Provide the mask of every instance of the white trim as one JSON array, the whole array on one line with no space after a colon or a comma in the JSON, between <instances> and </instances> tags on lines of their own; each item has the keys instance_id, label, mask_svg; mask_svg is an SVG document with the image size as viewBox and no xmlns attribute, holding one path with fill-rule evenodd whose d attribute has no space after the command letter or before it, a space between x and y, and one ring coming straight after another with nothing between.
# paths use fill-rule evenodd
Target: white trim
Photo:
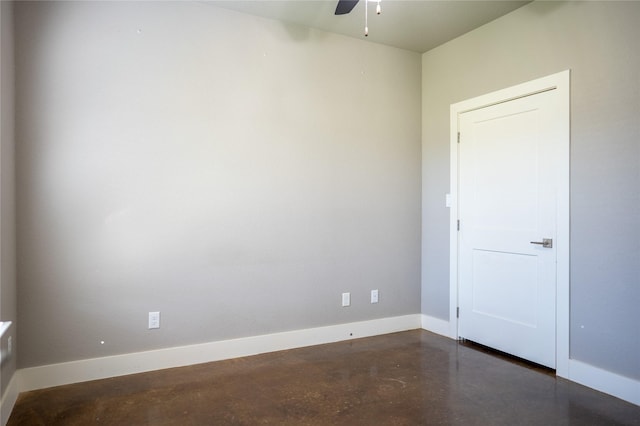
<instances>
[{"instance_id":1,"label":"white trim","mask_svg":"<svg viewBox=\"0 0 640 426\"><path fill-rule=\"evenodd\" d=\"M1 338L4 334L10 327L12 323L11 321L3 321L5 322L0 322L0 336Z\"/></svg>"},{"instance_id":2,"label":"white trim","mask_svg":"<svg viewBox=\"0 0 640 426\"><path fill-rule=\"evenodd\" d=\"M421 328L421 314L409 315L299 330L177 347L55 364L22 369L18 371L20 392L62 385L168 368L178 367L307 346L336 342Z\"/></svg>"},{"instance_id":3,"label":"white trim","mask_svg":"<svg viewBox=\"0 0 640 426\"><path fill-rule=\"evenodd\" d=\"M451 338L458 337L448 333L451 329L450 322L425 315L415 314L367 321L264 335L135 353L35 367L17 370L10 382L0 404L2 425L6 424L20 392L67 384L167 368L183 366L275 351L335 342L421 328ZM575 360L569 360L568 365L568 379L640 406L640 382L589 365Z\"/></svg>"},{"instance_id":4,"label":"white trim","mask_svg":"<svg viewBox=\"0 0 640 426\"><path fill-rule=\"evenodd\" d=\"M7 388L0 402L0 415L1 423L3 426L6 425L10 416L17 399L20 391L18 385L19 383L17 371L11 379Z\"/></svg>"},{"instance_id":5,"label":"white trim","mask_svg":"<svg viewBox=\"0 0 640 426\"><path fill-rule=\"evenodd\" d=\"M15 371L7 387L0 400L0 421L2 426L6 425L19 394L17 375ZM0 322L0 337L2 337L12 325L12 321ZM3 362L5 361L3 352L0 356Z\"/></svg>"},{"instance_id":6,"label":"white trim","mask_svg":"<svg viewBox=\"0 0 640 426\"><path fill-rule=\"evenodd\" d=\"M570 358L567 363L567 373L564 377L569 380L626 401L640 406L640 381L616 374ZM457 336L448 334L451 328L449 322L444 320L426 315L422 315L422 328L428 331L457 340Z\"/></svg>"},{"instance_id":7,"label":"white trim","mask_svg":"<svg viewBox=\"0 0 640 426\"><path fill-rule=\"evenodd\" d=\"M562 114L566 124L564 137L566 142L558 152L558 164L564 166L559 173L559 181L557 199L557 225L556 234L558 241L556 245L557 254L556 275L557 279L556 298L556 375L565 378L569 378L570 342L570 139L570 70L555 74L556 82L556 89L560 95L560 100L563 104Z\"/></svg>"},{"instance_id":8,"label":"white trim","mask_svg":"<svg viewBox=\"0 0 640 426\"><path fill-rule=\"evenodd\" d=\"M582 362L573 359L569 361L569 379L575 382L594 389L611 395L634 404L640 405L640 381L626 377L598 368Z\"/></svg>"},{"instance_id":9,"label":"white trim","mask_svg":"<svg viewBox=\"0 0 640 426\"><path fill-rule=\"evenodd\" d=\"M449 338L455 339L458 337L454 334L451 334L451 327L449 321L443 320L438 318L423 314L421 317L422 328L426 330Z\"/></svg>"},{"instance_id":10,"label":"white trim","mask_svg":"<svg viewBox=\"0 0 640 426\"><path fill-rule=\"evenodd\" d=\"M456 312L458 304L458 234L457 230L458 210L458 143L457 138L459 126L458 117L462 113L549 90L557 90L561 97L563 119L566 124L566 142L559 153L558 164L562 169L558 175L557 236L557 273L556 308L556 374L561 377L569 378L569 308L570 304L569 293L569 260L570 180L570 150L570 71L566 70L555 74L454 104L450 108L450 186L451 201L450 218L450 303L449 320L451 332L457 339L458 322Z\"/></svg>"},{"instance_id":11,"label":"white trim","mask_svg":"<svg viewBox=\"0 0 640 426\"><path fill-rule=\"evenodd\" d=\"M457 227L458 213L458 166L459 160L458 127L459 125L458 116L460 112L455 103L450 110L450 204L450 226L449 230L450 234L450 272L449 313L449 318L450 332L455 340L458 338L458 323L457 319L458 301L458 258L459 254L458 245L458 231Z\"/></svg>"}]
</instances>

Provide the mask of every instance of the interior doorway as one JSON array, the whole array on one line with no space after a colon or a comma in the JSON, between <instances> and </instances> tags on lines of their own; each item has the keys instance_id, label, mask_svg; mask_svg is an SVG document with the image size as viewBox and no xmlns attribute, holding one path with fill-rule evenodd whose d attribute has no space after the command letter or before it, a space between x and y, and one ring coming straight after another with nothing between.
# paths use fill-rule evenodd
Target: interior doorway
<instances>
[{"instance_id":1,"label":"interior doorway","mask_svg":"<svg viewBox=\"0 0 640 426\"><path fill-rule=\"evenodd\" d=\"M451 105L451 243L450 322L455 338L463 337L510 354L556 369L558 375L568 377L569 279L569 71L560 73Z\"/></svg>"}]
</instances>

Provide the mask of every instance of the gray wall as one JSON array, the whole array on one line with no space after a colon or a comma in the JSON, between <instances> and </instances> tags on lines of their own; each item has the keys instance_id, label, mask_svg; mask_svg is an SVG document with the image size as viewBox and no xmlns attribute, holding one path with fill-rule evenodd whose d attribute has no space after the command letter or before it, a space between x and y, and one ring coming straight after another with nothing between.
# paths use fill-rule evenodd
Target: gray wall
<instances>
[{"instance_id":1,"label":"gray wall","mask_svg":"<svg viewBox=\"0 0 640 426\"><path fill-rule=\"evenodd\" d=\"M448 320L449 262L448 213L443 200L449 188L449 105L459 101L567 69L571 69L571 256L570 353L573 358L634 379L640 378L640 200L640 26L640 2L535 2L425 54L422 59L423 185L423 252L422 313Z\"/></svg>"},{"instance_id":2,"label":"gray wall","mask_svg":"<svg viewBox=\"0 0 640 426\"><path fill-rule=\"evenodd\" d=\"M8 355L7 339L11 336L13 340L12 345L16 348L17 341L15 336L17 313L16 286L16 259L14 173L14 90L13 7L12 3L1 1L0 7L0 183L0 320L13 322L12 328L7 331L0 343L3 356L0 374L1 378L1 394L3 395L16 369L15 348L13 355Z\"/></svg>"},{"instance_id":3,"label":"gray wall","mask_svg":"<svg viewBox=\"0 0 640 426\"><path fill-rule=\"evenodd\" d=\"M160 2L21 2L16 5L18 245L20 368L94 357L409 314L420 313L420 55L414 53L244 15L200 3ZM160 330L147 331L147 312L162 311ZM369 304L369 289L380 289L380 304ZM352 307L340 307L343 291L352 292Z\"/></svg>"}]
</instances>

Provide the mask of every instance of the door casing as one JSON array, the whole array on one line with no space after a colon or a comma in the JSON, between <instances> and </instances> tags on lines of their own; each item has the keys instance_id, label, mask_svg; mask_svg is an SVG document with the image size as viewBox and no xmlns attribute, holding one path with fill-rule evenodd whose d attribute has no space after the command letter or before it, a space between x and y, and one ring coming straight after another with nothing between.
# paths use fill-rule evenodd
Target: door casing
<instances>
[{"instance_id":1,"label":"door casing","mask_svg":"<svg viewBox=\"0 0 640 426\"><path fill-rule=\"evenodd\" d=\"M458 339L458 270L459 262L458 221L459 217L458 206L458 178L459 172L458 149L459 115L466 112L551 90L558 91L563 125L563 133L558 151L559 155L557 214L557 240L553 243L557 247L556 294L556 374L561 377L569 378L569 293L570 193L570 72L566 70L555 74L453 104L450 109L450 157L451 161L450 194L450 282L449 333L451 338Z\"/></svg>"}]
</instances>

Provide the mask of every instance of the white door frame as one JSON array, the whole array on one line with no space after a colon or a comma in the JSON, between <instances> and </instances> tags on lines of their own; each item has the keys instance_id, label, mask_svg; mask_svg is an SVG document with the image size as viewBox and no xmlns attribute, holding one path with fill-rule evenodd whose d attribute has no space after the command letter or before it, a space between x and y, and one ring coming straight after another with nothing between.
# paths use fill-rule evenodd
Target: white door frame
<instances>
[{"instance_id":1,"label":"white door frame","mask_svg":"<svg viewBox=\"0 0 640 426\"><path fill-rule=\"evenodd\" d=\"M562 121L567 124L563 130L562 145L558 151L560 156L558 163L562 169L558 173L557 230L557 242L553 242L557 250L556 323L556 374L561 377L569 378L569 278L570 188L570 70L558 73L451 105L450 112L450 155L451 163L450 200L450 285L449 332L451 338L458 339L458 278L459 248L457 223L459 218L458 205L458 147L459 115L466 112L550 90L557 90L562 107Z\"/></svg>"}]
</instances>

